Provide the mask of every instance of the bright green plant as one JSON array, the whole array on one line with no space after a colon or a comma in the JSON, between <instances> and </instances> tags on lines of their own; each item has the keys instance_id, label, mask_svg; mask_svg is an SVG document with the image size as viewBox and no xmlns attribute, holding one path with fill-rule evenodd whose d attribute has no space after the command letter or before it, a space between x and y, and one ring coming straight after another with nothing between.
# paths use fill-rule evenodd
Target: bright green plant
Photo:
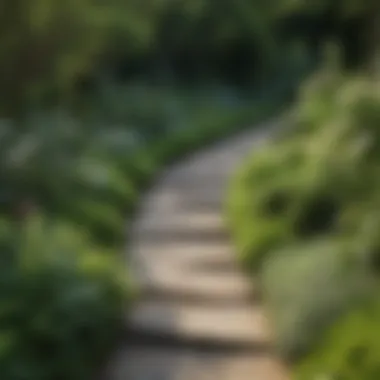
<instances>
[{"instance_id":1,"label":"bright green plant","mask_svg":"<svg viewBox=\"0 0 380 380\"><path fill-rule=\"evenodd\" d=\"M233 182L228 203L228 214L232 232L241 258L250 270L262 274L264 289L277 332L279 348L284 355L295 361L295 374L302 380L313 379L325 373L332 379L373 379L379 368L374 364L379 357L370 335L370 329L377 330L374 314L358 311L363 300L376 297L378 290L379 262L379 237L380 219L377 214L379 203L380 96L376 84L362 78L327 77L323 74L312 85L312 90L305 89L306 95L295 113L295 129L284 138L253 154ZM362 358L360 363L350 363L347 356L358 344L361 333L364 347L359 348ZM320 342L321 335L328 333L334 325L337 332ZM364 326L359 330L350 315L356 315Z\"/></svg>"}]
</instances>

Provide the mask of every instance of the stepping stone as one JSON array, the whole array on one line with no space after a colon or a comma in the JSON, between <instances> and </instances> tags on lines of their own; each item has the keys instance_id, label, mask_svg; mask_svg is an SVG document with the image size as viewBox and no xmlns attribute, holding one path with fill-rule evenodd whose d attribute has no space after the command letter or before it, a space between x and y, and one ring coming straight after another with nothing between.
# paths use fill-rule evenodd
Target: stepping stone
<instances>
[{"instance_id":1,"label":"stepping stone","mask_svg":"<svg viewBox=\"0 0 380 380\"><path fill-rule=\"evenodd\" d=\"M197 273L186 273L179 272L175 273L168 271L163 275L164 269L162 272L158 271L149 278L146 278L139 283L142 293L155 294L162 297L175 298L183 298L200 302L221 303L221 302L234 304L241 303L251 303L255 296L253 293L249 281L242 276L238 272L229 274L219 274Z\"/></svg>"},{"instance_id":2,"label":"stepping stone","mask_svg":"<svg viewBox=\"0 0 380 380\"><path fill-rule=\"evenodd\" d=\"M178 302L150 301L140 301L134 308L128 319L131 329L139 330L157 335L176 337L186 340L209 340L224 344L229 343L247 345L245 344L260 345L269 343L269 332L267 326L267 322L263 316L262 310L251 305L214 307L209 307L202 305L190 305Z\"/></svg>"},{"instance_id":3,"label":"stepping stone","mask_svg":"<svg viewBox=\"0 0 380 380\"><path fill-rule=\"evenodd\" d=\"M219 228L213 229L211 228L201 229L190 228L186 229L174 228L165 230L159 227L154 230L150 230L148 234L141 231L136 232L136 235L141 237L144 242L151 242L155 244L160 245L165 244L169 242L187 242L190 246L192 242L197 242L216 243L223 242L228 244L229 238L225 231Z\"/></svg>"},{"instance_id":4,"label":"stepping stone","mask_svg":"<svg viewBox=\"0 0 380 380\"><path fill-rule=\"evenodd\" d=\"M128 254L141 258L146 265L152 266L157 265L164 260L168 262L175 260L184 260L187 262L211 261L216 262L219 260L224 262L229 261L232 265L236 265L234 254L230 246L223 243L222 242L209 244L197 242L193 242L190 244L186 242L169 242L163 246L157 246L147 241L141 240L138 237L132 236L131 243L128 250Z\"/></svg>"},{"instance_id":5,"label":"stepping stone","mask_svg":"<svg viewBox=\"0 0 380 380\"><path fill-rule=\"evenodd\" d=\"M119 351L110 365L106 374L102 380L112 379L113 380L287 380L288 378L284 369L277 364L273 359L264 354L253 357L249 354L240 355L206 352L197 352L193 350L175 349L123 348Z\"/></svg>"},{"instance_id":6,"label":"stepping stone","mask_svg":"<svg viewBox=\"0 0 380 380\"><path fill-rule=\"evenodd\" d=\"M188 229L206 229L210 228L213 230L224 228L224 221L220 213L191 213L193 212L181 213L176 212L170 215L166 214L164 219L161 213L152 213L146 218L142 218L136 222L134 226L136 233L142 233L146 234L152 231L162 230L161 231Z\"/></svg>"},{"instance_id":7,"label":"stepping stone","mask_svg":"<svg viewBox=\"0 0 380 380\"><path fill-rule=\"evenodd\" d=\"M142 215L140 216L156 218L160 215L164 218L168 218L168 215L184 215L196 212L200 214L208 213L219 214L222 218L221 211L223 205L222 196L223 191L220 189L213 194L200 194L195 192L186 196L180 194L179 190L166 189L157 194L149 195L140 210Z\"/></svg>"},{"instance_id":8,"label":"stepping stone","mask_svg":"<svg viewBox=\"0 0 380 380\"><path fill-rule=\"evenodd\" d=\"M254 298L252 282L243 275L236 264L231 251L224 245L208 245L176 244L158 247L153 244L148 245L145 241L144 245L132 250L136 256L131 269L137 276L138 285L141 289L142 293L166 295L171 298L176 297L182 297L194 299L198 297L203 302L207 299L217 302L229 301L234 303L249 302Z\"/></svg>"}]
</instances>

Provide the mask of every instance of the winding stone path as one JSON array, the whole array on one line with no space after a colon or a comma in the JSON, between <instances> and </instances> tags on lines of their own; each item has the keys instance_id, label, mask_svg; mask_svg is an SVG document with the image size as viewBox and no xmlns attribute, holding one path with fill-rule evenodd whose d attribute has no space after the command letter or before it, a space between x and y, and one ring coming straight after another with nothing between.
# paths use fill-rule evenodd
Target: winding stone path
<instances>
[{"instance_id":1,"label":"winding stone path","mask_svg":"<svg viewBox=\"0 0 380 380\"><path fill-rule=\"evenodd\" d=\"M259 293L238 267L223 220L223 203L229 178L246 154L266 140L278 123L274 122L209 148L190 157L176 166L167 170L143 200L139 215L132 229L131 242L128 252L128 262L136 281L142 290L142 298L128 316L127 324L131 329L126 347L121 347L107 368L105 380L285 380L289 377L271 352L270 332L263 311Z\"/></svg>"}]
</instances>

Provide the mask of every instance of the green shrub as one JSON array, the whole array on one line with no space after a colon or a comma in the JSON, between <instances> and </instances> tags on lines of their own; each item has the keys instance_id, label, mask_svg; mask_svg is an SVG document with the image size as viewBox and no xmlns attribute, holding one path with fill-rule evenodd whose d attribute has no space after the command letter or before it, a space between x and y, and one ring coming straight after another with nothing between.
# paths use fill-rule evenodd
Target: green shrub
<instances>
[{"instance_id":1,"label":"green shrub","mask_svg":"<svg viewBox=\"0 0 380 380\"><path fill-rule=\"evenodd\" d=\"M294 130L284 138L257 152L249 159L232 183L227 205L228 218L240 257L250 270L261 273L266 295L278 336L278 345L283 355L295 361L295 372L303 380L312 380L326 369L327 379L373 379L379 368L373 363L380 358L372 341L365 342L362 364L349 365L346 355L356 343L360 333L348 333L350 322L342 322L347 327L339 327L339 321L350 321L360 308L361 302L369 297L375 297L379 273L380 221L377 211L380 205L380 127L380 94L374 84L359 78L328 77L325 81L317 77L310 88L305 89L304 100L296 110ZM378 329L372 317L368 316L370 328ZM366 312L360 312L360 319L365 326ZM333 325L338 332L327 335ZM326 341L319 342L326 332ZM368 335L364 326L362 332Z\"/></svg>"},{"instance_id":2,"label":"green shrub","mask_svg":"<svg viewBox=\"0 0 380 380\"><path fill-rule=\"evenodd\" d=\"M1 242L1 269L0 345L0 366L3 380L23 379L27 380L60 379L85 379L90 378L96 362L106 353L115 338L119 328L128 294L126 290L125 271L120 271L117 263L105 253L97 252L79 233L68 227L54 223L50 220L34 217L21 226L8 226L8 234L2 229Z\"/></svg>"},{"instance_id":3,"label":"green shrub","mask_svg":"<svg viewBox=\"0 0 380 380\"><path fill-rule=\"evenodd\" d=\"M122 213L122 209L114 206L105 200L93 198L90 193L87 197L75 197L67 202L65 206L64 202L58 215L75 225L86 231L86 232L93 241L106 247L118 247L122 244L125 237L126 215Z\"/></svg>"},{"instance_id":4,"label":"green shrub","mask_svg":"<svg viewBox=\"0 0 380 380\"><path fill-rule=\"evenodd\" d=\"M290 245L286 248L280 249L267 261L263 268L262 281L268 301L268 306L277 336L278 348L282 356L289 360L296 362L306 354L313 351L315 343L319 340L321 334L346 311L354 308L363 297L373 290L373 277L362 261L353 255L354 250L350 242L336 240L322 239L301 245Z\"/></svg>"},{"instance_id":5,"label":"green shrub","mask_svg":"<svg viewBox=\"0 0 380 380\"><path fill-rule=\"evenodd\" d=\"M354 310L344 315L319 339L313 354L308 357L297 370L295 378L298 380L308 380L316 379L322 375L327 379L352 380L360 379L371 380L375 380L379 378L380 374L379 355L380 349L380 333L379 322L380 310L378 297L374 296L364 302Z\"/></svg>"}]
</instances>

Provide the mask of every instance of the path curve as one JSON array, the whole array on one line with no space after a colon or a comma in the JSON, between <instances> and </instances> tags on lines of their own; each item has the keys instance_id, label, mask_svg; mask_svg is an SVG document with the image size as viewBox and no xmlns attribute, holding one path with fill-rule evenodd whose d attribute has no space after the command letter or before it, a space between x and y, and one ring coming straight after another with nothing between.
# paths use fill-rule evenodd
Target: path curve
<instances>
[{"instance_id":1,"label":"path curve","mask_svg":"<svg viewBox=\"0 0 380 380\"><path fill-rule=\"evenodd\" d=\"M270 335L258 294L236 264L235 254L223 222L223 203L229 179L245 156L256 146L263 144L278 126L277 120L247 132L195 154L184 161L166 171L143 200L140 212L133 226L131 240L128 250L128 264L142 292L142 297L129 315L127 323L130 328L130 335L126 346L121 348L110 363L106 371L105 380L288 380L285 370L272 354Z\"/></svg>"}]
</instances>

